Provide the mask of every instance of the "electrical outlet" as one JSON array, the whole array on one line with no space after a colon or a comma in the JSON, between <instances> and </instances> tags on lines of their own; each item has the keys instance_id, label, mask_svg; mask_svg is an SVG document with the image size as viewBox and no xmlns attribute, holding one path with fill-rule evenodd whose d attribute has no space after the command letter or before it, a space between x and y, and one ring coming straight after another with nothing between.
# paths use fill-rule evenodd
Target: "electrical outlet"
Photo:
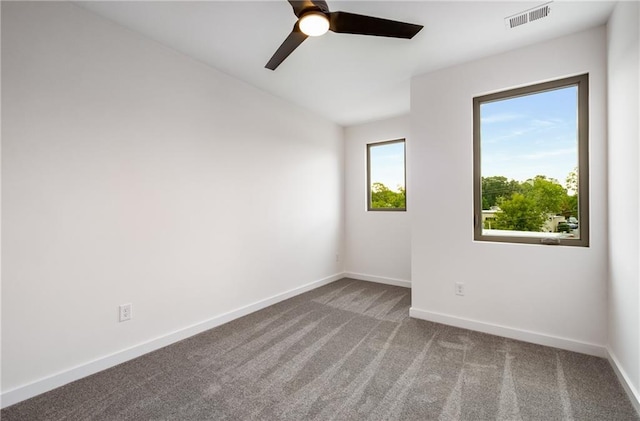
<instances>
[{"instance_id":1,"label":"electrical outlet","mask_svg":"<svg viewBox=\"0 0 640 421\"><path fill-rule=\"evenodd\" d=\"M336 262L339 262L340 261L340 257L339 253L336 253L335 258L336 258Z\"/></svg>"},{"instance_id":2,"label":"electrical outlet","mask_svg":"<svg viewBox=\"0 0 640 421\"><path fill-rule=\"evenodd\" d=\"M133 304L129 303L128 304L124 304L119 306L119 322L122 322L127 321L132 319L132 305Z\"/></svg>"},{"instance_id":3,"label":"electrical outlet","mask_svg":"<svg viewBox=\"0 0 640 421\"><path fill-rule=\"evenodd\" d=\"M455 294L460 296L464 296L464 283L460 282L456 282L455 285Z\"/></svg>"}]
</instances>

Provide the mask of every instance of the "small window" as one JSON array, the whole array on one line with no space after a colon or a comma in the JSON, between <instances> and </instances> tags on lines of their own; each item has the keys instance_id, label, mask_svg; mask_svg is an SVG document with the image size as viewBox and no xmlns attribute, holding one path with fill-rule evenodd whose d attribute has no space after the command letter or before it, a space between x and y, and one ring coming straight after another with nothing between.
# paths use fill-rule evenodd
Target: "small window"
<instances>
[{"instance_id":1,"label":"small window","mask_svg":"<svg viewBox=\"0 0 640 421\"><path fill-rule=\"evenodd\" d=\"M406 211L405 172L405 139L396 140L371 144L367 144L367 194L369 211Z\"/></svg>"},{"instance_id":2,"label":"small window","mask_svg":"<svg viewBox=\"0 0 640 421\"><path fill-rule=\"evenodd\" d=\"M474 210L475 218L474 239L484 241L589 246L588 170L588 74L477 97L473 99L474 149Z\"/></svg>"}]
</instances>

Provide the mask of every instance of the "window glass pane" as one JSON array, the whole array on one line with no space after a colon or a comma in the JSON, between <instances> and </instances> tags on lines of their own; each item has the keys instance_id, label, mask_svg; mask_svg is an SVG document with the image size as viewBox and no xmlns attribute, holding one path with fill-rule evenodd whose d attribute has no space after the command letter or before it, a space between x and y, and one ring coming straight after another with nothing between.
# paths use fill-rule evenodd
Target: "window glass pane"
<instances>
[{"instance_id":1,"label":"window glass pane","mask_svg":"<svg viewBox=\"0 0 640 421\"><path fill-rule=\"evenodd\" d=\"M369 191L369 210L406 210L405 176L405 145L403 140L368 145Z\"/></svg>"},{"instance_id":2,"label":"window glass pane","mask_svg":"<svg viewBox=\"0 0 640 421\"><path fill-rule=\"evenodd\" d=\"M480 103L480 151L482 218L482 235L491 236L548 237L563 239L580 239L580 220L578 194L579 145L578 132L578 86L575 85L509 98Z\"/></svg>"}]
</instances>

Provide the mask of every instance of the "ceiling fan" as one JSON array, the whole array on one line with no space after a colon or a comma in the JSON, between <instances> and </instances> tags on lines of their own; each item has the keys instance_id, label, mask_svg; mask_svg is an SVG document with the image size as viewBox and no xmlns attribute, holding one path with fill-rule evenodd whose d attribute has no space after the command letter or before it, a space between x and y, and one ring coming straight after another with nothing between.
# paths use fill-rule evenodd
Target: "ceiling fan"
<instances>
[{"instance_id":1,"label":"ceiling fan","mask_svg":"<svg viewBox=\"0 0 640 421\"><path fill-rule=\"evenodd\" d=\"M325 0L288 0L293 8L294 13L298 19L292 31L265 66L269 69L274 70L309 36L321 36L329 30L338 33L344 33L379 36L410 39L418 33L424 26L339 11L331 13Z\"/></svg>"}]
</instances>

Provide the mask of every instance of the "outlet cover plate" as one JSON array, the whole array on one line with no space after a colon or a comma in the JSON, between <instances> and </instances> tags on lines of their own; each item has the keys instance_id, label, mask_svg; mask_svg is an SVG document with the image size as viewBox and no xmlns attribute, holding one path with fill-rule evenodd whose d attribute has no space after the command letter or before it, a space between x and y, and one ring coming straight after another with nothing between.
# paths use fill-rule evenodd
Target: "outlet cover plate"
<instances>
[{"instance_id":1,"label":"outlet cover plate","mask_svg":"<svg viewBox=\"0 0 640 421\"><path fill-rule=\"evenodd\" d=\"M123 304L119 306L119 322L123 322L126 321L131 320L132 316L132 305L133 304L129 303L127 304Z\"/></svg>"}]
</instances>

